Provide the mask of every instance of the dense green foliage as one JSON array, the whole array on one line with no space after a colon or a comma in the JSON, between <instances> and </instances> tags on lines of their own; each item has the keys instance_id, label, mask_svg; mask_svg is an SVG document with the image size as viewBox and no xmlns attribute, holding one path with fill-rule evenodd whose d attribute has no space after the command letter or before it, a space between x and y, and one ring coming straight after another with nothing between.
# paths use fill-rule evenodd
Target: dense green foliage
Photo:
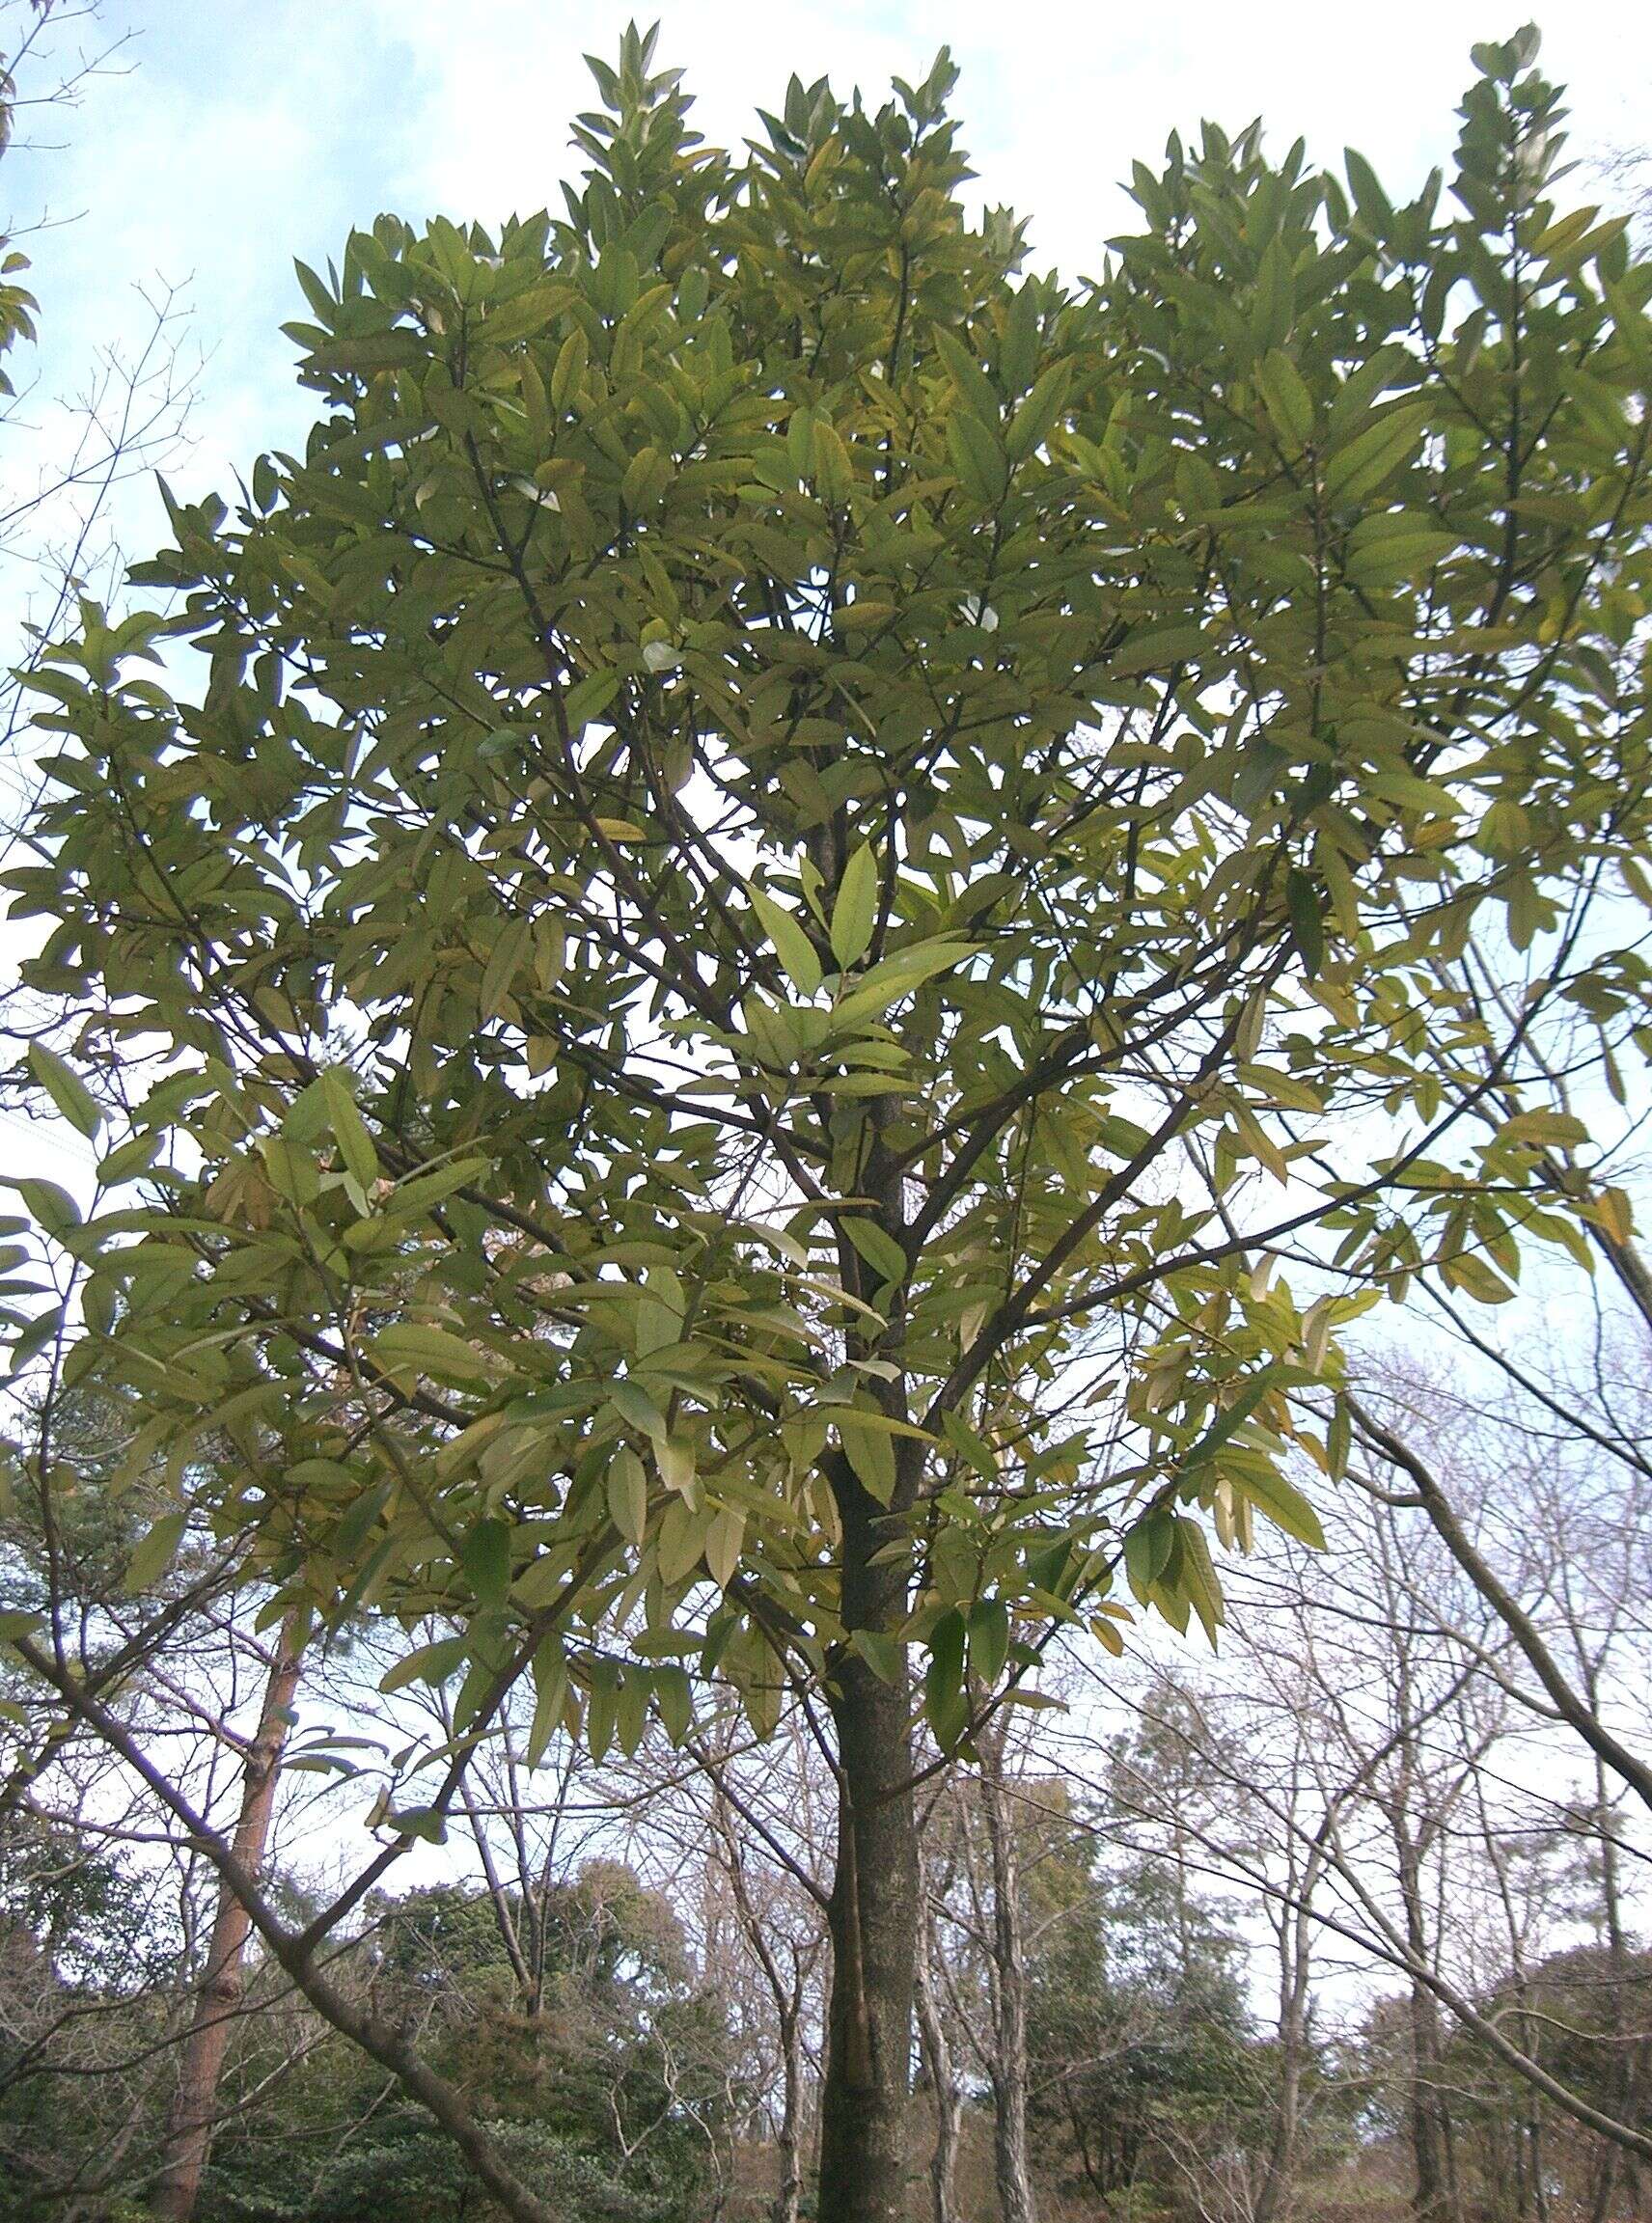
<instances>
[{"instance_id":1,"label":"dense green foliage","mask_svg":"<svg viewBox=\"0 0 1652 2223\"><path fill-rule=\"evenodd\" d=\"M966 224L947 66L874 115L800 85L742 164L696 143L681 94L634 39L581 136L592 168L559 218L359 232L295 334L322 410L303 456L262 460L242 507L175 508L176 547L137 575L173 597L55 651L46 860L11 872L18 911L55 920L32 984L100 1014L78 1043L95 1082L160 1051L104 1169L112 1194L86 1227L38 1183L27 1200L87 1270L78 1366L120 1387L150 1448L232 1437L212 1518L253 1533L258 1573L339 1606L461 1614L475 1708L530 1651L554 1720L571 1628L645 1620L628 1666L574 1654L595 1742L684 1702L674 1654L698 1650L773 1716L777 1648L820 1673L846 1633L891 1676L910 1636L930 1643L930 1717L949 1741L964 1728L963 1660L987 1688L1060 1600L1105 1590L1127 1500L1134 1586L1176 1618L1222 1611L1197 1506L1243 1540L1253 1508L1311 1526L1278 1468L1294 1394L1326 1367L1329 1317L1251 1270L1291 1229L1329 1224L1351 1288L1400 1288L1424 1258L1473 1297L1501 1296L1520 1248L1628 1214L1580 1165L1557 1194L1539 1178L1583 1131L1499 1059L1500 1133L1451 1148L1487 1024L1452 963L1531 956L1522 1037L1556 1009L1622 1053L1644 1020L1645 965L1588 916L1647 832L1646 727L1638 636L1646 574L1648 291L1619 226L1554 203L1556 102L1521 42L1483 51L1453 178L1396 209L1356 157L1349 185L1217 130L1136 184L1145 222L1092 290L1019 275L1019 227ZM845 1631L838 1538L892 1503L904 1513L905 1595ZM1056 1394L1079 1342L1114 1358L1118 1404L1076 1433ZM154 645L183 638L205 655L202 689L138 674ZM43 1046L39 1079L89 1132L97 1109Z\"/></svg>"},{"instance_id":2,"label":"dense green foliage","mask_svg":"<svg viewBox=\"0 0 1652 2223\"><path fill-rule=\"evenodd\" d=\"M706 2210L711 2159L726 2147L732 2090L721 2004L693 1974L672 1913L623 1870L596 1862L555 1890L544 1907L548 1982L531 2007L518 1994L487 1897L445 1886L381 1905L346 1962L351 1980L419 2029L428 2051L471 2100L512 2166L574 2223L697 2223ZM62 1845L34 1844L14 1835L6 1852L0 1932L0 2182L8 2215L46 2223L72 2184L100 2217L141 2195L164 2121L164 2075L156 2080L132 2136L133 2081L175 2015L176 1949L154 1921L160 1908L128 1878ZM296 2010L267 1970L253 1995L262 2008L237 2043L201 2208L211 2223L357 2223L404 2214L449 2223L479 2213L475 2182L450 2140L345 2041Z\"/></svg>"}]
</instances>

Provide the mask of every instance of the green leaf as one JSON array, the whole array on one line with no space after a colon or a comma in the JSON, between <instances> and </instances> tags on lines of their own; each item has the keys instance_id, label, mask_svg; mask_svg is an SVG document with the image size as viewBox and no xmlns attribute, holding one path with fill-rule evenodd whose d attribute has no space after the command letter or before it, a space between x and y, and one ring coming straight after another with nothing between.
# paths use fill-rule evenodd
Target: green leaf
<instances>
[{"instance_id":1,"label":"green leaf","mask_svg":"<svg viewBox=\"0 0 1652 2223\"><path fill-rule=\"evenodd\" d=\"M509 1523L495 1517L478 1522L460 1541L459 1561L480 1604L485 1606L503 1606L508 1596L511 1567L511 1531Z\"/></svg>"},{"instance_id":2,"label":"green leaf","mask_svg":"<svg viewBox=\"0 0 1652 2223\"><path fill-rule=\"evenodd\" d=\"M822 499L829 504L841 505L849 501L854 488L854 467L847 449L835 427L818 414L813 421L811 440L813 480Z\"/></svg>"},{"instance_id":3,"label":"green leaf","mask_svg":"<svg viewBox=\"0 0 1652 2223\"><path fill-rule=\"evenodd\" d=\"M468 1657L467 1639L455 1634L417 1648L396 1662L380 1680L378 1688L382 1694L391 1694L416 1681L437 1687L450 1679L465 1662Z\"/></svg>"},{"instance_id":4,"label":"green leaf","mask_svg":"<svg viewBox=\"0 0 1652 2223\"><path fill-rule=\"evenodd\" d=\"M550 386L550 399L559 412L567 411L583 385L589 360L589 344L583 326L576 325L561 345L553 370Z\"/></svg>"},{"instance_id":5,"label":"green leaf","mask_svg":"<svg viewBox=\"0 0 1652 2223\"><path fill-rule=\"evenodd\" d=\"M870 847L863 844L853 853L843 870L831 917L830 939L832 949L840 969L846 971L859 962L869 947L877 910L879 884L877 863Z\"/></svg>"},{"instance_id":6,"label":"green leaf","mask_svg":"<svg viewBox=\"0 0 1652 2223\"><path fill-rule=\"evenodd\" d=\"M1360 212L1379 237L1385 237L1393 216L1391 206L1368 161L1353 148L1347 148L1344 156L1345 170Z\"/></svg>"},{"instance_id":7,"label":"green leaf","mask_svg":"<svg viewBox=\"0 0 1652 2223\"><path fill-rule=\"evenodd\" d=\"M996 433L977 418L959 409L949 416L946 434L950 453L964 489L985 507L994 507L1003 499L1008 483L1008 463L1006 453Z\"/></svg>"},{"instance_id":8,"label":"green leaf","mask_svg":"<svg viewBox=\"0 0 1652 2223\"><path fill-rule=\"evenodd\" d=\"M893 1500L896 1479L896 1458L891 1431L868 1413L840 1413L837 1415L840 1435L848 1463L866 1491L878 1504L887 1507Z\"/></svg>"},{"instance_id":9,"label":"green leaf","mask_svg":"<svg viewBox=\"0 0 1652 2223\"><path fill-rule=\"evenodd\" d=\"M1271 1376L1264 1372L1246 1383L1234 1400L1221 1409L1212 1424L1184 1455L1181 1468L1184 1473L1206 1462L1231 1439L1255 1411L1273 1386Z\"/></svg>"},{"instance_id":10,"label":"green leaf","mask_svg":"<svg viewBox=\"0 0 1652 2223\"><path fill-rule=\"evenodd\" d=\"M1324 479L1326 498L1335 507L1349 507L1366 498L1411 457L1427 424L1428 410L1420 404L1405 404L1390 409L1334 451L1326 462Z\"/></svg>"},{"instance_id":11,"label":"green leaf","mask_svg":"<svg viewBox=\"0 0 1652 2223\"><path fill-rule=\"evenodd\" d=\"M903 1679L906 1656L905 1648L898 1638L885 1633L858 1629L850 1633L850 1642L880 1681L891 1687L899 1687Z\"/></svg>"},{"instance_id":12,"label":"green leaf","mask_svg":"<svg viewBox=\"0 0 1652 2223\"><path fill-rule=\"evenodd\" d=\"M33 1220L50 1235L61 1240L68 1233L81 1224L81 1215L72 1197L59 1185L41 1178L0 1178L0 1185L14 1188Z\"/></svg>"},{"instance_id":13,"label":"green leaf","mask_svg":"<svg viewBox=\"0 0 1652 2223\"><path fill-rule=\"evenodd\" d=\"M995 1688L1006 1661L1010 1635L1010 1619L1007 1606L1002 1599L980 1600L971 1608L968 1619L970 1661L973 1673L987 1690Z\"/></svg>"},{"instance_id":14,"label":"green leaf","mask_svg":"<svg viewBox=\"0 0 1652 2223\"><path fill-rule=\"evenodd\" d=\"M1235 1486L1276 1525L1296 1540L1318 1551L1326 1549L1326 1539L1317 1515L1306 1497L1280 1474L1273 1470L1248 1470L1233 1478Z\"/></svg>"},{"instance_id":15,"label":"green leaf","mask_svg":"<svg viewBox=\"0 0 1652 2223\"><path fill-rule=\"evenodd\" d=\"M616 670L604 670L590 673L569 689L564 700L564 713L569 728L576 731L600 717L617 696L621 684L621 674Z\"/></svg>"},{"instance_id":16,"label":"green leaf","mask_svg":"<svg viewBox=\"0 0 1652 2223\"><path fill-rule=\"evenodd\" d=\"M660 1579L670 1587L681 1582L700 1562L711 1518L705 1508L695 1508L680 1496L668 1504L661 1521L656 1542L657 1562Z\"/></svg>"},{"instance_id":17,"label":"green leaf","mask_svg":"<svg viewBox=\"0 0 1652 2223\"><path fill-rule=\"evenodd\" d=\"M1313 436L1314 415L1311 396L1292 359L1276 348L1267 353L1254 370L1255 382L1269 415L1288 453L1296 453L1307 448Z\"/></svg>"},{"instance_id":18,"label":"green leaf","mask_svg":"<svg viewBox=\"0 0 1652 2223\"><path fill-rule=\"evenodd\" d=\"M704 1559L708 1571L720 1588L727 1588L739 1567L747 1516L736 1507L727 1507L716 1513L709 1524L704 1545Z\"/></svg>"},{"instance_id":19,"label":"green leaf","mask_svg":"<svg viewBox=\"0 0 1652 2223\"><path fill-rule=\"evenodd\" d=\"M969 1706L963 1681L966 1629L962 1616L955 1610L948 1610L937 1623L929 1638L929 1652L924 1680L925 1713L938 1743L946 1750L954 1745L968 1725Z\"/></svg>"},{"instance_id":20,"label":"green leaf","mask_svg":"<svg viewBox=\"0 0 1652 2223\"><path fill-rule=\"evenodd\" d=\"M1181 1549L1180 1590L1198 1614L1213 1649L1217 1642L1217 1632L1226 1619L1225 1602L1202 1525L1189 1516L1177 1517L1177 1536Z\"/></svg>"},{"instance_id":21,"label":"green leaf","mask_svg":"<svg viewBox=\"0 0 1652 2223\"><path fill-rule=\"evenodd\" d=\"M654 1668L652 1676L654 1701L658 1716L674 1747L681 1747L693 1724L693 1701L692 1688L686 1672L678 1665L667 1664Z\"/></svg>"},{"instance_id":22,"label":"green leaf","mask_svg":"<svg viewBox=\"0 0 1652 2223\"><path fill-rule=\"evenodd\" d=\"M1171 1517L1162 1508L1155 1508L1141 1519L1126 1532L1123 1541L1123 1557L1128 1578L1139 1596L1143 1598L1165 1569L1174 1546L1174 1530Z\"/></svg>"},{"instance_id":23,"label":"green leaf","mask_svg":"<svg viewBox=\"0 0 1652 2223\"><path fill-rule=\"evenodd\" d=\"M802 995L811 999L820 987L823 975L820 960L809 937L795 917L755 885L748 886L748 895L789 979Z\"/></svg>"},{"instance_id":24,"label":"green leaf","mask_svg":"<svg viewBox=\"0 0 1652 2223\"><path fill-rule=\"evenodd\" d=\"M657 1444L664 1441L666 1434L665 1418L658 1407L638 1383L623 1378L612 1383L608 1399L627 1427L647 1436Z\"/></svg>"},{"instance_id":25,"label":"green leaf","mask_svg":"<svg viewBox=\"0 0 1652 2223\"><path fill-rule=\"evenodd\" d=\"M528 1767L538 1768L556 1729L563 1723L568 1701L566 1662L560 1639L553 1635L540 1644L534 1654L531 1666L536 1691L536 1704L526 1750Z\"/></svg>"},{"instance_id":26,"label":"green leaf","mask_svg":"<svg viewBox=\"0 0 1652 2223\"><path fill-rule=\"evenodd\" d=\"M976 945L947 938L911 944L856 977L854 986L835 999L833 1013L834 1025L846 1029L882 1016L895 1002L974 953Z\"/></svg>"},{"instance_id":27,"label":"green leaf","mask_svg":"<svg viewBox=\"0 0 1652 2223\"><path fill-rule=\"evenodd\" d=\"M365 1194L381 1174L376 1150L355 1102L347 1073L342 1066L329 1067L320 1078L329 1125L347 1169Z\"/></svg>"},{"instance_id":28,"label":"green leaf","mask_svg":"<svg viewBox=\"0 0 1652 2223\"><path fill-rule=\"evenodd\" d=\"M102 1113L90 1092L75 1073L57 1056L42 1043L35 1042L29 1046L28 1063L35 1076L60 1112L88 1139L95 1139L102 1123Z\"/></svg>"},{"instance_id":29,"label":"green leaf","mask_svg":"<svg viewBox=\"0 0 1652 2223\"><path fill-rule=\"evenodd\" d=\"M178 1551L187 1525L188 1512L185 1507L166 1512L154 1522L135 1548L127 1566L124 1585L126 1595L139 1596L151 1589L171 1564Z\"/></svg>"},{"instance_id":30,"label":"green leaf","mask_svg":"<svg viewBox=\"0 0 1652 2223\"><path fill-rule=\"evenodd\" d=\"M1288 874L1286 887L1287 906L1293 938L1303 958L1305 970L1309 977L1317 975L1324 963L1325 942L1318 889L1310 875L1293 868Z\"/></svg>"},{"instance_id":31,"label":"green leaf","mask_svg":"<svg viewBox=\"0 0 1652 2223\"><path fill-rule=\"evenodd\" d=\"M945 365L967 413L982 425L996 429L1000 415L1000 397L973 351L952 332L938 324L932 332L933 343Z\"/></svg>"},{"instance_id":32,"label":"green leaf","mask_svg":"<svg viewBox=\"0 0 1652 2223\"><path fill-rule=\"evenodd\" d=\"M909 1271L906 1255L899 1243L876 1222L858 1216L844 1216L840 1223L855 1249L884 1282L898 1285L904 1281Z\"/></svg>"},{"instance_id":33,"label":"green leaf","mask_svg":"<svg viewBox=\"0 0 1652 2223\"><path fill-rule=\"evenodd\" d=\"M528 956L532 941L533 920L525 917L507 922L491 948L482 975L480 994L481 1008L484 1016L495 1016L502 1012L516 977Z\"/></svg>"},{"instance_id":34,"label":"green leaf","mask_svg":"<svg viewBox=\"0 0 1652 2223\"><path fill-rule=\"evenodd\" d=\"M472 1381L489 1371L485 1358L461 1337L436 1326L419 1323L395 1323L381 1330L369 1346L377 1359L390 1374L421 1373L457 1381Z\"/></svg>"},{"instance_id":35,"label":"green leaf","mask_svg":"<svg viewBox=\"0 0 1652 2223\"><path fill-rule=\"evenodd\" d=\"M640 1544L646 1531L647 1512L647 1474L642 1460L629 1445L620 1445L609 1464L605 1486L608 1507L616 1527L625 1540L634 1545Z\"/></svg>"},{"instance_id":36,"label":"green leaf","mask_svg":"<svg viewBox=\"0 0 1652 2223\"><path fill-rule=\"evenodd\" d=\"M410 1177L399 1183L380 1208L379 1218L386 1222L395 1224L425 1216L432 1206L453 1195L487 1170L486 1160L471 1157L454 1161L448 1166L428 1173Z\"/></svg>"},{"instance_id":37,"label":"green leaf","mask_svg":"<svg viewBox=\"0 0 1652 2223\"><path fill-rule=\"evenodd\" d=\"M1486 1259L1472 1253L1465 1253L1443 1261L1441 1270L1443 1277L1449 1287L1460 1289L1478 1302L1491 1304L1507 1303L1514 1297L1515 1291L1493 1268Z\"/></svg>"},{"instance_id":38,"label":"green leaf","mask_svg":"<svg viewBox=\"0 0 1652 2223\"><path fill-rule=\"evenodd\" d=\"M1061 413L1072 380L1072 365L1065 361L1057 364L1041 376L1016 411L1005 435L1005 449L1011 464L1023 460L1040 446Z\"/></svg>"}]
</instances>

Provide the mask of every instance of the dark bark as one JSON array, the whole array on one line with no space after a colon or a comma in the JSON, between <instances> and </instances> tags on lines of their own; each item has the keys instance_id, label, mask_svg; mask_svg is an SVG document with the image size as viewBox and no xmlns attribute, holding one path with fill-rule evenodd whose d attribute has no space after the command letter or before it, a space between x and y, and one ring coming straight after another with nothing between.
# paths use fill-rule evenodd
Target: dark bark
<instances>
[{"instance_id":1,"label":"dark bark","mask_svg":"<svg viewBox=\"0 0 1652 2223\"><path fill-rule=\"evenodd\" d=\"M214 1926L193 2022L181 2055L179 2081L169 2121L161 2174L151 2200L152 2212L165 2223L190 2223L210 2147L220 2076L244 1990L242 1967L251 1926L250 1913L225 1880L221 1880ZM299 1679L302 1649L301 1620L295 1615L284 1625L266 1686L259 1726L246 1756L240 1811L233 1842L233 1855L246 1874L255 1878L262 1867L290 1710Z\"/></svg>"},{"instance_id":2,"label":"dark bark","mask_svg":"<svg viewBox=\"0 0 1652 2223\"><path fill-rule=\"evenodd\" d=\"M858 1653L846 1647L834 1676L832 1711L838 1741L839 1816L837 1866L829 1915L833 1966L821 2119L818 2223L896 2223L904 2211L919 1898L916 1824L908 1694L904 1673L893 1687L879 1678ZM846 1630L892 1632L905 1615L905 1559L878 1567L873 1558L888 1535L881 1510L840 1457L830 1470L843 1529L843 1620ZM911 1496L912 1479L903 1471L895 1509Z\"/></svg>"}]
</instances>

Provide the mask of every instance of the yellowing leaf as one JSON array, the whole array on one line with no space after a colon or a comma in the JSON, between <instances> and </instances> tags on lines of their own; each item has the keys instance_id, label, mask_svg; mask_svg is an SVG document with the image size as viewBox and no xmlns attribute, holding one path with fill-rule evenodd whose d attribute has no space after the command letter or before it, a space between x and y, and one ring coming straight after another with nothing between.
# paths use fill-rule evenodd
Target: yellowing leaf
<instances>
[{"instance_id":1,"label":"yellowing leaf","mask_svg":"<svg viewBox=\"0 0 1652 2223\"><path fill-rule=\"evenodd\" d=\"M707 1569L720 1587L727 1588L738 1566L744 1535L746 1517L738 1508L726 1508L716 1514L706 1534L704 1556Z\"/></svg>"},{"instance_id":2,"label":"yellowing leaf","mask_svg":"<svg viewBox=\"0 0 1652 2223\"><path fill-rule=\"evenodd\" d=\"M1625 1191L1617 1187L1605 1187L1592 1198L1590 1208L1593 1216L1611 1242L1626 1246L1634 1240L1635 1222L1632 1201Z\"/></svg>"}]
</instances>

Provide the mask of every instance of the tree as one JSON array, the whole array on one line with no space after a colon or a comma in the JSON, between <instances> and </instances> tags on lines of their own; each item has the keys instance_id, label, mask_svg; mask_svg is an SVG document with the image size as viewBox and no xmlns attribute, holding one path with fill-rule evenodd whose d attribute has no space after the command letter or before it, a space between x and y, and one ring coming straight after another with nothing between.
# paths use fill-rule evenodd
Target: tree
<instances>
[{"instance_id":1,"label":"tree","mask_svg":"<svg viewBox=\"0 0 1652 2223\"><path fill-rule=\"evenodd\" d=\"M1178 2212L1184 2144L1213 2161L1246 2140L1259 2087L1238 1975L1238 1938L1170 1859L1131 1849L1103 1866L1093 1827L1069 1826L1048 1861L1041 1890L1050 1912L1029 1969L1032 2110L1047 2169L1111 2209L1154 2216ZM1262 2142L1259 2117L1249 2143Z\"/></svg>"},{"instance_id":2,"label":"tree","mask_svg":"<svg viewBox=\"0 0 1652 2223\"><path fill-rule=\"evenodd\" d=\"M151 2208L167 2223L190 2223L210 2144L219 2079L234 2022L243 1996L242 1963L251 1929L249 1912L223 1880L196 2012L182 2053L164 2162ZM281 1761L302 1668L304 1629L295 1615L281 1630L271 1661L257 1728L245 1753L241 1804L232 1846L236 1861L255 1878L262 1867L276 1796Z\"/></svg>"},{"instance_id":3,"label":"tree","mask_svg":"<svg viewBox=\"0 0 1652 2223\"><path fill-rule=\"evenodd\" d=\"M1556 204L1560 108L1528 33L1477 52L1453 178L1396 207L1358 155L1341 180L1213 126L1136 179L1144 224L1089 286L1021 274L1023 228L1005 210L969 224L948 58L875 112L797 82L742 158L702 145L678 82L634 30L576 134L591 166L560 212L481 230L381 218L306 289L302 374L322 404L302 455L261 458L238 504L171 505L175 545L132 575L165 606L84 621L40 674L52 785L14 906L48 925L29 984L59 1015L32 1055L40 1089L109 1151L94 1214L24 1183L41 1238L74 1262L73 1312L32 1317L17 1346L100 1383L182 1469L203 1432L234 1444L193 1495L281 1611L452 1618L458 1633L396 1674L464 1672L440 1788L389 1819L401 1847L437 1828L511 1684L537 1678L539 1748L570 1712L599 1750L692 1705L684 1662L735 1686L759 1732L795 1707L830 1739L840 1800L819 2211L824 2223L888 2223L904 2179L917 1931L913 1684L947 1752L1116 1583L1181 1625L1223 1615L1204 1518L1241 1546L1256 1513L1317 1533L1282 1462L1293 1440L1340 1470L1347 1413L1322 1441L1303 1399L1338 1373L1335 1323L1430 1262L1476 1302L1504 1295L1521 1248L1623 1213L1586 1164L1552 1197L1541 1166L1566 1126L1547 1077L1508 1059L1460 1085L1476 1013L1437 955L1527 951L1539 973L1511 1038L1562 1021L1620 1067L1645 1046L1646 961L1607 930L1617 877L1643 903L1648 756L1637 628L1648 582L1650 267L1613 223ZM544 2213L394 2032L355 2016L356 2035L439 2113L514 2213ZM14 1639L64 1704L139 1756L56 1627ZM288 1935L255 1892L254 1924L326 2013L317 1928ZM1332 1276L1311 1305L1261 1268L1288 1253ZM1471 1116L1495 1086L1504 1115L1489 1143Z\"/></svg>"}]
</instances>

